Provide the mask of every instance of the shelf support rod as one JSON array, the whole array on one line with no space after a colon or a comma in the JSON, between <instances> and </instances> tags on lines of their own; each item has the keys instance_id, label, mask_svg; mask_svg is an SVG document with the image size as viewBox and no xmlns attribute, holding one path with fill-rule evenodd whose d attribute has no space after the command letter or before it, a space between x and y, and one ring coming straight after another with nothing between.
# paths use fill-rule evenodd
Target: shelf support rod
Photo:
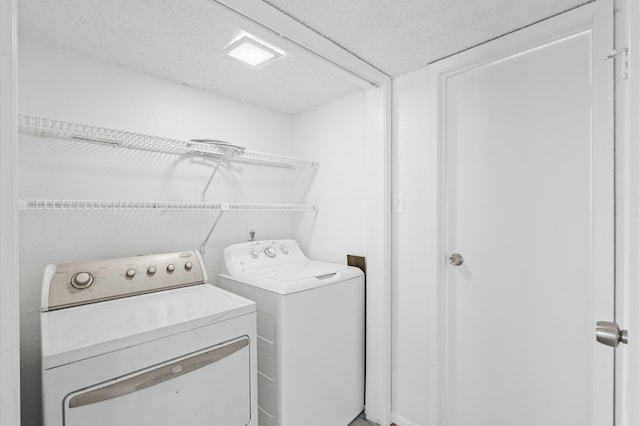
<instances>
[{"instance_id":1,"label":"shelf support rod","mask_svg":"<svg viewBox=\"0 0 640 426\"><path fill-rule=\"evenodd\" d=\"M204 188L202 194L202 198L201 196L203 203L205 200L205 195L208 189L212 182L212 181L220 166L220 160L218 160L214 169L207 183Z\"/></svg>"},{"instance_id":2,"label":"shelf support rod","mask_svg":"<svg viewBox=\"0 0 640 426\"><path fill-rule=\"evenodd\" d=\"M222 216L223 216L224 211L223 209L217 217L209 231L204 240L200 248L200 251L203 255L205 251L205 246L206 246L214 230Z\"/></svg>"}]
</instances>

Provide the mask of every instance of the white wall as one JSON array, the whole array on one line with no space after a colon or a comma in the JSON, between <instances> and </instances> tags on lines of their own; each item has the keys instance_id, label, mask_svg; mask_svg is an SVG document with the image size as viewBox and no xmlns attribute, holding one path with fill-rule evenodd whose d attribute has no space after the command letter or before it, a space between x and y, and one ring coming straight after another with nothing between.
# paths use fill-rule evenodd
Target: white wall
<instances>
[{"instance_id":1,"label":"white wall","mask_svg":"<svg viewBox=\"0 0 640 426\"><path fill-rule=\"evenodd\" d=\"M293 155L302 158L312 158L320 161L320 167L310 182L299 182L296 187L304 203L319 203L321 214L314 220L301 222L296 231L296 238L309 257L344 264L347 254L366 256L367 250L368 185L367 171L364 165L366 147L366 117L367 111L366 92L356 92L293 117Z\"/></svg>"},{"instance_id":2,"label":"white wall","mask_svg":"<svg viewBox=\"0 0 640 426\"><path fill-rule=\"evenodd\" d=\"M436 250L437 234L436 223L437 149L429 132L435 127L428 122L431 93L427 90L427 69L422 69L394 79L393 86L393 184L394 200L404 197L404 212L397 212L398 206L394 206L392 242L392 420L402 426L436 426L436 396L438 376L436 368L437 348L429 347L426 343L436 341L437 284L433 278L439 258Z\"/></svg>"},{"instance_id":3,"label":"white wall","mask_svg":"<svg viewBox=\"0 0 640 426\"><path fill-rule=\"evenodd\" d=\"M291 155L291 116L252 106L178 84L127 70L104 62L23 39L19 46L19 111L40 116L180 139L203 137L225 140L255 150ZM23 425L38 425L40 421L40 355L39 307L42 272L46 264L194 249L199 247L217 213L205 212L103 211L21 211L19 218L22 390ZM103 199L124 200L198 201L214 165L197 159L58 140L20 134L18 156L19 198ZM221 166L206 197L209 202L221 201L279 203L299 202L291 188L299 178L308 182L315 171L233 164ZM222 249L229 244L248 239L248 226L253 225L259 239L292 237L295 224L308 219L289 213L245 213L227 212L218 225L206 249L205 259L210 276L215 278L220 268Z\"/></svg>"}]
</instances>

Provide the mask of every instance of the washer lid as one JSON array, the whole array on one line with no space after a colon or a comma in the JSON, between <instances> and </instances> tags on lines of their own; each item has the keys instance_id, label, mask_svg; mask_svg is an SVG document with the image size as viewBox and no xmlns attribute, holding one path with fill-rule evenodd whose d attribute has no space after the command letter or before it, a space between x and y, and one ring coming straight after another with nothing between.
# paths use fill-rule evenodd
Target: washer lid
<instances>
[{"instance_id":1,"label":"washer lid","mask_svg":"<svg viewBox=\"0 0 640 426\"><path fill-rule=\"evenodd\" d=\"M337 284L341 282L355 278L363 278L363 272L357 268L339 264L305 260L283 264L251 268L240 271L232 276L221 274L220 278L235 281L281 295L285 295L314 289L320 287Z\"/></svg>"},{"instance_id":2,"label":"washer lid","mask_svg":"<svg viewBox=\"0 0 640 426\"><path fill-rule=\"evenodd\" d=\"M320 278L335 274L340 271L348 269L348 266L338 264L316 261L303 260L295 262L259 267L245 270L245 272L266 278L282 282L290 282L303 280L309 278Z\"/></svg>"},{"instance_id":3,"label":"washer lid","mask_svg":"<svg viewBox=\"0 0 640 426\"><path fill-rule=\"evenodd\" d=\"M42 313L41 320L43 368L48 369L102 354L180 333L188 330L255 312L255 303L251 301L208 284L202 284L188 287L169 290Z\"/></svg>"}]
</instances>

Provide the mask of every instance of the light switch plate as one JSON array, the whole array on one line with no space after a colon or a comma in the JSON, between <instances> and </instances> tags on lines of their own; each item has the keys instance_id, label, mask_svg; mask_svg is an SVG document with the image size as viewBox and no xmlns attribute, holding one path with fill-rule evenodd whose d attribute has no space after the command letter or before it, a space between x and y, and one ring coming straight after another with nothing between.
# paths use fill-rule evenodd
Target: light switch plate
<instances>
[{"instance_id":1,"label":"light switch plate","mask_svg":"<svg viewBox=\"0 0 640 426\"><path fill-rule=\"evenodd\" d=\"M392 212L395 213L401 214L405 213L405 193L403 192L396 192L392 193Z\"/></svg>"}]
</instances>

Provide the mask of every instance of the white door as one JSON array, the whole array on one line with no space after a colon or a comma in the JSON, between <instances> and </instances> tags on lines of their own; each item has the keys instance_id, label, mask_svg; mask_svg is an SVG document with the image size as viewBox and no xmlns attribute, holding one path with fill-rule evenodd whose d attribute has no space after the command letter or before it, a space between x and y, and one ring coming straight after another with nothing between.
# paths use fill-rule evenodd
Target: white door
<instances>
[{"instance_id":1,"label":"white door","mask_svg":"<svg viewBox=\"0 0 640 426\"><path fill-rule=\"evenodd\" d=\"M613 424L613 350L596 343L594 335L595 321L613 319L614 263L614 208L613 79L611 62L604 59L612 48L611 33L612 7L609 1L599 1L477 48L439 65L441 144L443 160L443 262L444 328L444 417L446 426L604 426Z\"/></svg>"}]
</instances>

